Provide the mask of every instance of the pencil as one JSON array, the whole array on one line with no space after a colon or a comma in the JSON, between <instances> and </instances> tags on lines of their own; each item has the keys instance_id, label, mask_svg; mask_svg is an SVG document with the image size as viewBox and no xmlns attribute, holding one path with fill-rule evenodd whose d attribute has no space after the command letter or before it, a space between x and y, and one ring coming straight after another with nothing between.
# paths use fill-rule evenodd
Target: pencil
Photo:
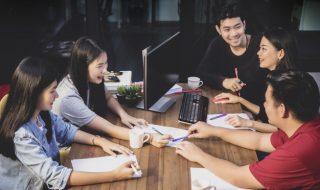
<instances>
[{"instance_id":1,"label":"pencil","mask_svg":"<svg viewBox=\"0 0 320 190\"><path fill-rule=\"evenodd\" d=\"M135 164L131 164L131 166L136 174L138 174L138 170L137 169L134 165Z\"/></svg>"}]
</instances>

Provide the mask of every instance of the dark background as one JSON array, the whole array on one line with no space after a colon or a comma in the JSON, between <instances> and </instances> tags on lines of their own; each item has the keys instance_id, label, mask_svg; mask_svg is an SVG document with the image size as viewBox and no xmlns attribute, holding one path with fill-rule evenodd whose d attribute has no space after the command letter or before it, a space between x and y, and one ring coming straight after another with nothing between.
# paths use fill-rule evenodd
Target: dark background
<instances>
[{"instance_id":1,"label":"dark background","mask_svg":"<svg viewBox=\"0 0 320 190\"><path fill-rule=\"evenodd\" d=\"M0 84L9 83L12 73L21 59L30 55L44 55L51 58L59 68L65 69L68 63L69 49L73 46L71 42L84 35L89 36L96 40L108 53L109 70L133 70L133 81L142 81L142 65L141 50L150 45L155 46L178 31L181 31L182 40L180 60L177 64L181 67L180 76L181 81L185 80L187 76L192 75L201 59L210 40L217 35L213 23L219 8L229 1L217 0L177 0L178 6L179 21L157 21L155 11L163 11L157 7L159 0L42 0L11 1L5 0L0 2ZM239 0L247 12L247 24L249 33L258 33L269 27L280 27L296 32L299 54L299 60L302 65L302 69L308 71L320 71L320 55L316 49L320 41L320 31L298 31L299 21L299 14L295 13L303 4L303 0ZM110 6L121 1L121 14L122 22L108 22L108 17L115 15ZM150 12L154 13L149 22L147 18Z\"/></svg>"}]
</instances>

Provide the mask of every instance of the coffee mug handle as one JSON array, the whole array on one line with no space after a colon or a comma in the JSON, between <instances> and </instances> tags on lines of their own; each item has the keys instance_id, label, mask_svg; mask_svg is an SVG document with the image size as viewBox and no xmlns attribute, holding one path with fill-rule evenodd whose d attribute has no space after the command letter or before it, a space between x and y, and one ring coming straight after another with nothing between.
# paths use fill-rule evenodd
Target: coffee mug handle
<instances>
[{"instance_id":1,"label":"coffee mug handle","mask_svg":"<svg viewBox=\"0 0 320 190\"><path fill-rule=\"evenodd\" d=\"M203 85L203 81L200 81L199 83L199 87L198 88L202 86Z\"/></svg>"},{"instance_id":2,"label":"coffee mug handle","mask_svg":"<svg viewBox=\"0 0 320 190\"><path fill-rule=\"evenodd\" d=\"M149 141L151 134L146 133L145 135L144 133L144 137L143 140L144 138L143 143L144 143L148 141ZM146 139L146 137L147 137L147 138Z\"/></svg>"}]
</instances>

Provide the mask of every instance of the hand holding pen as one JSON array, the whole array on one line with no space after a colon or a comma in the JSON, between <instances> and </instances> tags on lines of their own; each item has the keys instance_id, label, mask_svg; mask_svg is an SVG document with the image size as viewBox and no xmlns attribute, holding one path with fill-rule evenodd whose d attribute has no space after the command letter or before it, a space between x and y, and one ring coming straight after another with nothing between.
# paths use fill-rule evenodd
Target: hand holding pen
<instances>
[{"instance_id":1,"label":"hand holding pen","mask_svg":"<svg viewBox=\"0 0 320 190\"><path fill-rule=\"evenodd\" d=\"M234 92L236 92L242 89L243 86L245 86L245 83L241 82L242 81L238 78L227 78L223 80L222 85L225 89L228 89Z\"/></svg>"},{"instance_id":2,"label":"hand holding pen","mask_svg":"<svg viewBox=\"0 0 320 190\"><path fill-rule=\"evenodd\" d=\"M204 122L198 122L195 124L191 125L189 129L188 130L188 138L207 138L214 135L212 135L213 129L213 127Z\"/></svg>"},{"instance_id":3,"label":"hand holding pen","mask_svg":"<svg viewBox=\"0 0 320 190\"><path fill-rule=\"evenodd\" d=\"M240 89L235 88L235 89L237 92L238 96L241 96L240 91L242 88L242 87L246 85L246 84L242 82L239 78L238 68L236 66L235 68L235 76L238 80L239 86L240 84Z\"/></svg>"},{"instance_id":4,"label":"hand holding pen","mask_svg":"<svg viewBox=\"0 0 320 190\"><path fill-rule=\"evenodd\" d=\"M165 134L160 131L157 129L153 127L152 128L156 133L157 131L157 134L153 134L152 137L151 144L159 148L164 146L168 144L173 137L171 135Z\"/></svg>"},{"instance_id":5,"label":"hand holding pen","mask_svg":"<svg viewBox=\"0 0 320 190\"><path fill-rule=\"evenodd\" d=\"M188 135L184 136L176 138L172 138L172 137L171 135L170 141L173 142L183 141L184 139L188 138ZM165 135L163 133L156 129L157 128L152 127L152 129L158 133L158 134L163 135Z\"/></svg>"}]
</instances>

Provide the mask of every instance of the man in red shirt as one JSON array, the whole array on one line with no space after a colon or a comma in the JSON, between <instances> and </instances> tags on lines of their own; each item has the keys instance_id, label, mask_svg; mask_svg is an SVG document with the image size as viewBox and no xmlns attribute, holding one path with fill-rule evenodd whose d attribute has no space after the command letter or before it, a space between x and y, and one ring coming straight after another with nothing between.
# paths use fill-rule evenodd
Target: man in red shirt
<instances>
[{"instance_id":1,"label":"man in red shirt","mask_svg":"<svg viewBox=\"0 0 320 190\"><path fill-rule=\"evenodd\" d=\"M269 123L279 128L277 132L267 134L249 131L224 129L225 128L214 127L202 122L199 122L189 128L189 138L205 138L211 136L216 136L230 143L250 149L270 152L270 155L260 161L243 166L238 166L228 161L214 157L204 152L200 148L189 142L182 142L178 147L176 152L191 161L197 162L218 176L235 185L244 188L289 189L320 189L320 118L318 115L318 110L320 102L319 90L315 81L309 74L297 71L274 71L268 75L267 80L268 87L265 94L265 101L264 106L268 117Z\"/></svg>"}]
</instances>

